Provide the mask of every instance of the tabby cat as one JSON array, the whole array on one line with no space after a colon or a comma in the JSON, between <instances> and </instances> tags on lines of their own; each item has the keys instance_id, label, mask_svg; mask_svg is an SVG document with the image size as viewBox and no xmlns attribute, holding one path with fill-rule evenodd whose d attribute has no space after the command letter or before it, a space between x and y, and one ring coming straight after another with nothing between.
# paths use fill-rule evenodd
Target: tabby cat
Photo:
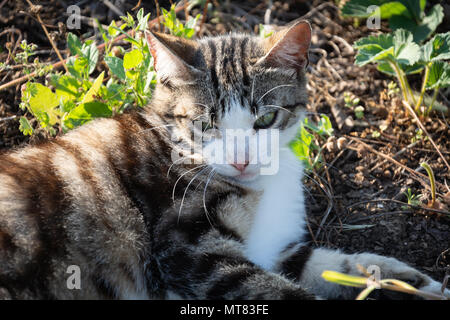
<instances>
[{"instance_id":1,"label":"tabby cat","mask_svg":"<svg viewBox=\"0 0 450 320\"><path fill-rule=\"evenodd\" d=\"M379 266L382 276L405 280L424 290L439 293L439 283L403 263L391 258L365 253L350 255L327 249L309 247L305 230L305 212L301 181L302 166L286 145L295 137L307 100L305 71L312 30L306 21L297 21L264 39L250 35L232 34L193 41L157 33L145 33L158 75L158 84L150 105L142 111L132 111L112 118L93 121L63 136L36 146L28 146L0 156L0 298L26 299L318 299L354 298L358 290L325 282L321 277L322 270L334 270L358 275L357 264ZM222 162L210 152L191 151L217 149L229 129L250 130L249 140L254 140L270 129L278 132L278 164L272 174L261 174L263 165L245 144L236 144L224 153ZM70 286L71 271L79 268L79 285ZM237 152L244 152L245 160L236 161ZM201 127L192 124L200 120Z\"/></svg>"}]
</instances>

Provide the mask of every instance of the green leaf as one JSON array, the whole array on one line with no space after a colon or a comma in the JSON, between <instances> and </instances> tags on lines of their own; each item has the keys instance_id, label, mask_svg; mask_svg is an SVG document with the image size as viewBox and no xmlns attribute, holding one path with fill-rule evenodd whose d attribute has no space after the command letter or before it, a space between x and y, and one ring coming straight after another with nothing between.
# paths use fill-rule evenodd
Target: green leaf
<instances>
[{"instance_id":1,"label":"green leaf","mask_svg":"<svg viewBox=\"0 0 450 320\"><path fill-rule=\"evenodd\" d=\"M136 49L129 52L124 55L123 66L125 69L129 69L133 68L137 66L142 62L143 58L143 54L137 49Z\"/></svg>"},{"instance_id":2,"label":"green leaf","mask_svg":"<svg viewBox=\"0 0 450 320\"><path fill-rule=\"evenodd\" d=\"M19 120L20 124L19 129L24 135L30 135L30 137L33 133L33 129L27 118L26 118L22 116Z\"/></svg>"},{"instance_id":3,"label":"green leaf","mask_svg":"<svg viewBox=\"0 0 450 320\"><path fill-rule=\"evenodd\" d=\"M426 89L433 89L437 87L443 88L444 87L449 87L450 85L450 63L442 61L437 61L432 64L432 65L430 69L429 76L426 86Z\"/></svg>"},{"instance_id":4,"label":"green leaf","mask_svg":"<svg viewBox=\"0 0 450 320\"><path fill-rule=\"evenodd\" d=\"M147 27L148 22L150 15L151 14L148 14L144 16L144 10L142 7L138 12L137 16L138 22L137 30L139 30L144 31Z\"/></svg>"},{"instance_id":5,"label":"green leaf","mask_svg":"<svg viewBox=\"0 0 450 320\"><path fill-rule=\"evenodd\" d=\"M104 70L97 78L94 82L91 87L86 94L81 102L82 103L86 103L90 102L94 100L94 96L97 95L98 90L99 92L100 87L102 84L104 76Z\"/></svg>"},{"instance_id":6,"label":"green leaf","mask_svg":"<svg viewBox=\"0 0 450 320\"><path fill-rule=\"evenodd\" d=\"M423 17L425 7L426 3L426 0L399 0L399 2L403 4L407 9L410 14L411 14L413 19L416 21L420 21Z\"/></svg>"},{"instance_id":7,"label":"green leaf","mask_svg":"<svg viewBox=\"0 0 450 320\"><path fill-rule=\"evenodd\" d=\"M291 149L298 158L303 161L306 167L310 168L309 160L310 158L310 148L314 137L311 133L306 130L305 126L308 126L308 120L306 117L305 120L302 124L299 132L295 140L293 140L290 144Z\"/></svg>"},{"instance_id":8,"label":"green leaf","mask_svg":"<svg viewBox=\"0 0 450 320\"><path fill-rule=\"evenodd\" d=\"M403 16L393 16L389 21L389 25L391 29L396 30L401 28L409 30L414 36L414 41L419 43L428 38L432 34L433 34L437 27L442 21L444 17L443 7L439 5L435 5L430 11L431 12L417 23L415 21Z\"/></svg>"},{"instance_id":9,"label":"green leaf","mask_svg":"<svg viewBox=\"0 0 450 320\"><path fill-rule=\"evenodd\" d=\"M394 52L395 58L398 63L406 65L413 65L419 61L421 54L421 50L418 44L415 43L413 37L412 33L403 29L399 29L394 32Z\"/></svg>"},{"instance_id":10,"label":"green leaf","mask_svg":"<svg viewBox=\"0 0 450 320\"><path fill-rule=\"evenodd\" d=\"M390 58L394 60L394 40L393 35L389 34L381 34L377 36L370 36L362 38L355 42L354 47L359 50L359 51L355 58L355 63L360 66L376 61Z\"/></svg>"},{"instance_id":11,"label":"green leaf","mask_svg":"<svg viewBox=\"0 0 450 320\"><path fill-rule=\"evenodd\" d=\"M72 55L80 54L82 46L82 44L79 38L74 34L69 32L67 38L67 44L71 54Z\"/></svg>"},{"instance_id":12,"label":"green leaf","mask_svg":"<svg viewBox=\"0 0 450 320\"><path fill-rule=\"evenodd\" d=\"M26 91L30 94L29 103L29 107L31 112L36 116L46 113L48 116L48 121L50 125L55 124L58 120L57 116L58 114L55 109L59 104L59 100L56 94L51 91L48 87L46 87L39 83L27 83Z\"/></svg>"},{"instance_id":13,"label":"green leaf","mask_svg":"<svg viewBox=\"0 0 450 320\"><path fill-rule=\"evenodd\" d=\"M74 77L78 79L82 79L86 76L87 77L88 64L88 60L81 56L79 57L70 57L66 64L68 68L70 74Z\"/></svg>"},{"instance_id":14,"label":"green leaf","mask_svg":"<svg viewBox=\"0 0 450 320\"><path fill-rule=\"evenodd\" d=\"M362 18L367 18L376 13L374 12L368 12L367 8L374 5L380 7L380 14L382 19L387 19L394 15L402 15L411 16L404 4L401 3L401 1L381 0L349 0L343 5L341 12L343 16L355 17Z\"/></svg>"},{"instance_id":15,"label":"green leaf","mask_svg":"<svg viewBox=\"0 0 450 320\"><path fill-rule=\"evenodd\" d=\"M321 117L318 124L319 131L318 134L320 135L325 134L329 136L331 136L334 130L332 127L331 121L330 121L329 117L325 115L321 115Z\"/></svg>"},{"instance_id":16,"label":"green leaf","mask_svg":"<svg viewBox=\"0 0 450 320\"><path fill-rule=\"evenodd\" d=\"M85 123L95 118L108 117L112 117L112 112L108 105L104 103L97 101L93 101L84 103L75 108L69 113L64 122L64 126L68 129L72 129Z\"/></svg>"},{"instance_id":17,"label":"green leaf","mask_svg":"<svg viewBox=\"0 0 450 320\"><path fill-rule=\"evenodd\" d=\"M123 60L117 57L109 56L104 58L104 60L113 74L122 80L125 80L126 78L125 72L123 64Z\"/></svg>"},{"instance_id":18,"label":"green leaf","mask_svg":"<svg viewBox=\"0 0 450 320\"><path fill-rule=\"evenodd\" d=\"M60 108L61 112L66 113L67 113L74 109L76 106L75 102L71 100L67 100L65 101L61 101L60 106Z\"/></svg>"},{"instance_id":19,"label":"green leaf","mask_svg":"<svg viewBox=\"0 0 450 320\"><path fill-rule=\"evenodd\" d=\"M421 57L421 61L427 62L450 59L450 32L442 34L438 34L429 41L424 45Z\"/></svg>"},{"instance_id":20,"label":"green leaf","mask_svg":"<svg viewBox=\"0 0 450 320\"><path fill-rule=\"evenodd\" d=\"M111 37L114 37L120 32L116 29L118 29L114 20L113 20L108 27L108 32Z\"/></svg>"},{"instance_id":21,"label":"green leaf","mask_svg":"<svg viewBox=\"0 0 450 320\"><path fill-rule=\"evenodd\" d=\"M75 78L69 75L64 75L62 76L55 76L51 78L51 84L55 87L55 91L56 95L64 101L69 100L73 100L77 99L80 95L78 91L81 85L79 81Z\"/></svg>"},{"instance_id":22,"label":"green leaf","mask_svg":"<svg viewBox=\"0 0 450 320\"><path fill-rule=\"evenodd\" d=\"M96 43L93 43L89 45L84 45L81 51L82 51L83 57L87 59L88 69L88 74L91 74L95 69L97 62L98 62L99 52L95 44Z\"/></svg>"},{"instance_id":23,"label":"green leaf","mask_svg":"<svg viewBox=\"0 0 450 320\"><path fill-rule=\"evenodd\" d=\"M357 65L362 66L371 62L380 62L378 61L386 62L390 60L396 60L399 64L408 65L413 65L420 60L421 53L420 48L417 44L413 42L413 35L408 31L400 29L391 34L381 34L377 36L370 36L359 40L355 43L354 47L359 50L358 54L356 55L355 62Z\"/></svg>"}]
</instances>

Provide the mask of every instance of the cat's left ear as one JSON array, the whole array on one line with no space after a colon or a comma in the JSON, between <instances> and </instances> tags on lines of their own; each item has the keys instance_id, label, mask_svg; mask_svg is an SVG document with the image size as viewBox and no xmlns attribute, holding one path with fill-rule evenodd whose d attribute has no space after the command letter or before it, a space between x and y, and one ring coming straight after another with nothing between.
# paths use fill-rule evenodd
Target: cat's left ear
<instances>
[{"instance_id":1,"label":"cat's left ear","mask_svg":"<svg viewBox=\"0 0 450 320\"><path fill-rule=\"evenodd\" d=\"M174 36L160 33L154 33L147 31L145 32L150 51L154 59L154 67L157 73L157 77L161 82L169 81L173 83L186 83L195 81L196 74L202 74L199 70L193 67L197 45L195 41L189 40Z\"/></svg>"},{"instance_id":2,"label":"cat's left ear","mask_svg":"<svg viewBox=\"0 0 450 320\"><path fill-rule=\"evenodd\" d=\"M308 55L311 39L311 35L312 31L309 22L301 20L288 27L276 32L269 37L263 40L263 47L267 54L257 62L257 65L262 65L266 67L282 68L287 69L293 69L298 72L305 69L309 62Z\"/></svg>"}]
</instances>

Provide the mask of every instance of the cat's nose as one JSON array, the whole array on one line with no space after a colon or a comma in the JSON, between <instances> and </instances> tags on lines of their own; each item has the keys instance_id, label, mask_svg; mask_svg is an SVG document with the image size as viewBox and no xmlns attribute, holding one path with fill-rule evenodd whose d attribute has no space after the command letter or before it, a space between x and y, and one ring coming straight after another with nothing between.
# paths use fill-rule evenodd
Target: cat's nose
<instances>
[{"instance_id":1,"label":"cat's nose","mask_svg":"<svg viewBox=\"0 0 450 320\"><path fill-rule=\"evenodd\" d=\"M231 163L233 164L230 164L238 170L238 171L243 172L245 170L249 163L247 160L244 164Z\"/></svg>"}]
</instances>

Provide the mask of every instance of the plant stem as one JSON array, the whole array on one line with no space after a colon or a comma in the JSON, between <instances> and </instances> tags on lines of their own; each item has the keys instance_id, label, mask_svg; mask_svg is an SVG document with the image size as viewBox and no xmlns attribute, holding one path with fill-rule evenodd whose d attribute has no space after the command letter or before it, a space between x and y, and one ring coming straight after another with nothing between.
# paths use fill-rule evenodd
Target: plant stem
<instances>
[{"instance_id":1,"label":"plant stem","mask_svg":"<svg viewBox=\"0 0 450 320\"><path fill-rule=\"evenodd\" d=\"M50 43L58 57L62 65L66 72L66 73L70 73L61 54L49 33L43 21L42 20L38 11L36 11L35 15ZM33 4L30 0L26 0L30 7L31 12L35 8L39 8Z\"/></svg>"},{"instance_id":2,"label":"plant stem","mask_svg":"<svg viewBox=\"0 0 450 320\"><path fill-rule=\"evenodd\" d=\"M423 101L423 99L426 89L426 85L428 81L430 70L429 64L428 63L425 67L425 73L424 77L421 91L419 99L415 107L415 111L419 113L420 112L420 108Z\"/></svg>"},{"instance_id":3,"label":"plant stem","mask_svg":"<svg viewBox=\"0 0 450 320\"><path fill-rule=\"evenodd\" d=\"M427 117L428 115L432 110L432 108L436 100L439 90L439 86L437 86L434 90L434 92L431 103L430 102L430 106L429 106L427 111L426 113Z\"/></svg>"},{"instance_id":4,"label":"plant stem","mask_svg":"<svg viewBox=\"0 0 450 320\"><path fill-rule=\"evenodd\" d=\"M404 82L404 78L402 76L401 71L398 67L395 61L389 61L390 64L396 73L398 79L400 83L400 85L404 100L408 101L407 88Z\"/></svg>"},{"instance_id":5,"label":"plant stem","mask_svg":"<svg viewBox=\"0 0 450 320\"><path fill-rule=\"evenodd\" d=\"M430 180L430 184L431 188L432 198L431 207L434 207L434 205L436 197L436 188L435 179L433 171L429 165L425 162L424 162L420 164L427 172Z\"/></svg>"},{"instance_id":6,"label":"plant stem","mask_svg":"<svg viewBox=\"0 0 450 320\"><path fill-rule=\"evenodd\" d=\"M415 104L416 104L416 100L412 90L406 77L407 76L403 74L404 81L405 83L412 100L412 103Z\"/></svg>"}]
</instances>

